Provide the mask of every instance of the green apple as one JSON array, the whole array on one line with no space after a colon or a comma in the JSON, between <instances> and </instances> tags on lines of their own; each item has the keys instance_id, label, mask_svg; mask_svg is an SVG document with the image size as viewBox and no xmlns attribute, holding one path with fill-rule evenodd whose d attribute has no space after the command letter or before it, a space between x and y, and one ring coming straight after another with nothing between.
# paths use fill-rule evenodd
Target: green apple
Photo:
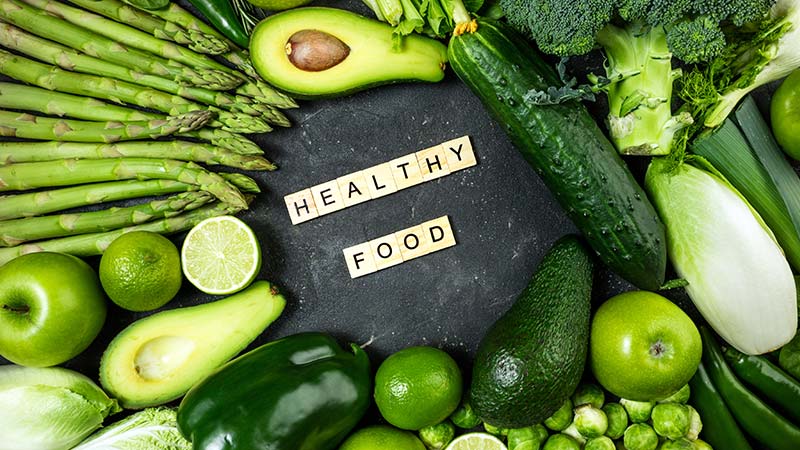
<instances>
[{"instance_id":1,"label":"green apple","mask_svg":"<svg viewBox=\"0 0 800 450\"><path fill-rule=\"evenodd\" d=\"M679 307L660 295L643 290L621 294L611 298L598 308L592 321L590 337L590 360L591 368L597 380L605 389L622 398L639 401L655 401L673 394L686 384L695 372L701 359L702 345L699 331L693 322Z\"/></svg>"},{"instance_id":2,"label":"green apple","mask_svg":"<svg viewBox=\"0 0 800 450\"><path fill-rule=\"evenodd\" d=\"M21 256L0 267L0 356L20 365L34 367L45 367L60 364L76 356L88 347L98 334L106 317L105 297L98 278L90 266L80 259L66 254L42 252Z\"/></svg>"}]
</instances>

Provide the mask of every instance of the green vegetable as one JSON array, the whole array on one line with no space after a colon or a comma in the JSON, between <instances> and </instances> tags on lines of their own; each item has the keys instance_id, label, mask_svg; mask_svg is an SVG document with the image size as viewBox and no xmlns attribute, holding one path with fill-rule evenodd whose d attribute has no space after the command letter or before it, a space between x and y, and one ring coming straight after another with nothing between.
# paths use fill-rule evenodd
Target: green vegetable
<instances>
[{"instance_id":1,"label":"green vegetable","mask_svg":"<svg viewBox=\"0 0 800 450\"><path fill-rule=\"evenodd\" d=\"M76 372L61 368L31 368L13 365L1 365L0 370L0 422L3 426L3 436L0 447L5 450L68 450L102 425L104 418L119 411L116 401L111 399L90 379Z\"/></svg>"},{"instance_id":2,"label":"green vegetable","mask_svg":"<svg viewBox=\"0 0 800 450\"><path fill-rule=\"evenodd\" d=\"M575 441L581 445L584 445L586 441L586 437L581 434L578 430L574 422L570 426L565 429L561 431L561 433L570 437Z\"/></svg>"},{"instance_id":3,"label":"green vegetable","mask_svg":"<svg viewBox=\"0 0 800 450\"><path fill-rule=\"evenodd\" d=\"M779 408L782 412L786 413L787 417L793 421L800 422L800 383L782 370L765 357L745 355L728 346L724 351L725 359L741 381L750 386L756 391L763 395L762 399L767 401Z\"/></svg>"},{"instance_id":4,"label":"green vegetable","mask_svg":"<svg viewBox=\"0 0 800 450\"><path fill-rule=\"evenodd\" d=\"M508 450L538 450L542 444L547 438L549 434L540 423L534 426L509 430L507 437L508 446Z\"/></svg>"},{"instance_id":5,"label":"green vegetable","mask_svg":"<svg viewBox=\"0 0 800 450\"><path fill-rule=\"evenodd\" d=\"M446 420L438 424L426 427L418 431L420 439L425 446L430 450L442 450L452 441L455 435L455 427L450 421Z\"/></svg>"},{"instance_id":6,"label":"green vegetable","mask_svg":"<svg viewBox=\"0 0 800 450\"><path fill-rule=\"evenodd\" d=\"M457 409L451 414L450 419L455 426L464 429L471 429L478 426L482 423L481 419L475 414L469 402L465 399Z\"/></svg>"},{"instance_id":7,"label":"green vegetable","mask_svg":"<svg viewBox=\"0 0 800 450\"><path fill-rule=\"evenodd\" d=\"M524 157L539 174L604 263L624 278L643 289L657 289L663 284L666 260L665 236L662 225L645 195L587 111L579 103L543 106L529 104L524 98L530 90L545 89L558 81L555 72L543 62L523 39L501 24L488 21L477 21L477 31L452 37L448 51L451 65L460 78L478 95L491 114L500 122Z\"/></svg>"},{"instance_id":8,"label":"green vegetable","mask_svg":"<svg viewBox=\"0 0 800 450\"><path fill-rule=\"evenodd\" d=\"M712 332L705 327L701 327L701 332L703 339L703 361L709 376L736 420L748 434L771 449L778 450L796 448L796 444L800 441L800 429L789 421L781 416L741 384L727 365L717 342Z\"/></svg>"},{"instance_id":9,"label":"green vegetable","mask_svg":"<svg viewBox=\"0 0 800 450\"><path fill-rule=\"evenodd\" d=\"M618 439L623 436L625 430L628 426L628 417L627 413L622 405L618 403L607 403L602 408L607 418L608 426L605 435L613 439Z\"/></svg>"},{"instance_id":10,"label":"green vegetable","mask_svg":"<svg viewBox=\"0 0 800 450\"><path fill-rule=\"evenodd\" d=\"M679 276L688 281L687 292L702 315L725 340L738 349L749 354L760 354L777 349L791 339L797 328L797 314L795 284L790 267L767 227L737 191L716 174L687 164L672 167L665 161L654 158L646 174L645 185L667 227L669 256ZM707 170L714 170L706 164Z\"/></svg>"},{"instance_id":11,"label":"green vegetable","mask_svg":"<svg viewBox=\"0 0 800 450\"><path fill-rule=\"evenodd\" d=\"M177 428L176 411L170 408L149 408L136 413L110 425L95 433L71 450L192 450L192 445L181 436Z\"/></svg>"},{"instance_id":12,"label":"green vegetable","mask_svg":"<svg viewBox=\"0 0 800 450\"><path fill-rule=\"evenodd\" d=\"M616 447L612 439L607 436L601 436L597 437L588 439L585 445L584 444L583 450L615 450Z\"/></svg>"},{"instance_id":13,"label":"green vegetable","mask_svg":"<svg viewBox=\"0 0 800 450\"><path fill-rule=\"evenodd\" d=\"M549 417L543 422L546 427L555 431L560 431L565 429L572 423L574 414L573 411L573 403L568 397L557 411Z\"/></svg>"},{"instance_id":14,"label":"green vegetable","mask_svg":"<svg viewBox=\"0 0 800 450\"><path fill-rule=\"evenodd\" d=\"M583 383L579 385L572 397L573 405L576 407L586 404L590 404L597 409L602 408L605 401L605 393L600 387L594 384Z\"/></svg>"},{"instance_id":15,"label":"green vegetable","mask_svg":"<svg viewBox=\"0 0 800 450\"><path fill-rule=\"evenodd\" d=\"M249 43L249 38L234 10L229 0L190 0L189 2L218 30L241 47L247 48Z\"/></svg>"},{"instance_id":16,"label":"green vegetable","mask_svg":"<svg viewBox=\"0 0 800 450\"><path fill-rule=\"evenodd\" d=\"M623 440L626 450L656 450L659 443L658 436L651 426L644 423L634 423L628 427L625 431Z\"/></svg>"},{"instance_id":17,"label":"green vegetable","mask_svg":"<svg viewBox=\"0 0 800 450\"><path fill-rule=\"evenodd\" d=\"M694 441L695 450L713 450L712 446L702 440L698 439Z\"/></svg>"},{"instance_id":18,"label":"green vegetable","mask_svg":"<svg viewBox=\"0 0 800 450\"><path fill-rule=\"evenodd\" d=\"M676 440L665 440L662 445L657 448L660 450L695 450L696 448L693 441L683 438Z\"/></svg>"},{"instance_id":19,"label":"green vegetable","mask_svg":"<svg viewBox=\"0 0 800 450\"><path fill-rule=\"evenodd\" d=\"M506 436L509 432L509 428L499 427L495 426L485 422L483 424L484 429L486 432L495 436L502 437Z\"/></svg>"},{"instance_id":20,"label":"green vegetable","mask_svg":"<svg viewBox=\"0 0 800 450\"><path fill-rule=\"evenodd\" d=\"M686 404L690 398L691 390L689 384L686 384L677 391L668 397L658 401L658 403L675 403Z\"/></svg>"},{"instance_id":21,"label":"green vegetable","mask_svg":"<svg viewBox=\"0 0 800 450\"><path fill-rule=\"evenodd\" d=\"M219 175L237 188L243 193L247 193L256 194L262 192L255 180L243 174L234 172L220 172Z\"/></svg>"},{"instance_id":22,"label":"green vegetable","mask_svg":"<svg viewBox=\"0 0 800 450\"><path fill-rule=\"evenodd\" d=\"M127 3L133 6L140 8L146 9L150 9L154 10L166 7L170 2L169 0L123 0Z\"/></svg>"},{"instance_id":23,"label":"green vegetable","mask_svg":"<svg viewBox=\"0 0 800 450\"><path fill-rule=\"evenodd\" d=\"M693 441L697 439L703 427L702 420L699 414L696 409L691 406L687 405L690 411L690 418L689 429L685 437L690 440Z\"/></svg>"},{"instance_id":24,"label":"green vegetable","mask_svg":"<svg viewBox=\"0 0 800 450\"><path fill-rule=\"evenodd\" d=\"M77 0L72 3L116 21L147 32L157 38L169 40L185 46L194 51L200 53L217 55L231 50L227 43L213 36L199 32L187 30L172 22L165 21L139 9L126 5L120 0ZM169 2L164 0L162 7L148 9L156 9L166 6Z\"/></svg>"},{"instance_id":25,"label":"green vegetable","mask_svg":"<svg viewBox=\"0 0 800 450\"><path fill-rule=\"evenodd\" d=\"M690 382L693 394L693 403L702 419L703 425L703 437L715 448L737 450L751 450L751 447L719 393L716 387L709 376L704 364L702 362Z\"/></svg>"},{"instance_id":26,"label":"green vegetable","mask_svg":"<svg viewBox=\"0 0 800 450\"><path fill-rule=\"evenodd\" d=\"M66 253L82 257L101 255L111 242L122 234L133 231L149 231L164 234L172 234L188 230L201 221L207 218L239 212L240 208L219 202L216 202L175 216L106 232L85 234L48 240L6 248L0 248L0 266L17 257L29 253L47 251L51 252Z\"/></svg>"},{"instance_id":27,"label":"green vegetable","mask_svg":"<svg viewBox=\"0 0 800 450\"><path fill-rule=\"evenodd\" d=\"M14 246L28 241L80 234L102 232L134 225L166 217L174 216L184 211L195 209L212 201L215 197L204 191L192 191L181 193L163 200L152 200L148 202L125 207L115 207L104 210L49 216L30 217L20 219L0 221L0 246Z\"/></svg>"},{"instance_id":28,"label":"green vegetable","mask_svg":"<svg viewBox=\"0 0 800 450\"><path fill-rule=\"evenodd\" d=\"M280 339L259 347L229 363L191 389L181 403L178 414L178 425L183 435L191 440L195 448L211 448L219 442L227 441L229 450L267 448L275 450L295 450L303 448L319 450L334 449L360 420L370 403L371 394L369 361L366 354L357 345L351 345L349 351L343 349L329 336L318 333L305 333Z\"/></svg>"},{"instance_id":29,"label":"green vegetable","mask_svg":"<svg viewBox=\"0 0 800 450\"><path fill-rule=\"evenodd\" d=\"M654 402L643 402L624 399L620 399L620 403L624 408L632 423L641 423L650 420L651 414L655 404Z\"/></svg>"},{"instance_id":30,"label":"green vegetable","mask_svg":"<svg viewBox=\"0 0 800 450\"><path fill-rule=\"evenodd\" d=\"M590 298L593 265L585 248L575 236L566 236L555 243L539 264L528 285L511 308L491 326L481 341L474 362L470 395L470 402L478 416L485 421L502 427L519 428L538 423L562 407L579 382L584 368L588 345ZM542 317L549 317L548 321L538 320Z\"/></svg>"},{"instance_id":31,"label":"green vegetable","mask_svg":"<svg viewBox=\"0 0 800 450\"><path fill-rule=\"evenodd\" d=\"M109 38L83 28L81 23L75 24L71 23L17 0L1 0L0 5L0 17L3 21L17 26L43 38L49 39L90 55L145 73L167 77L176 81L217 90L225 90L233 88L241 84L243 80L226 72L188 67L135 48L130 48L116 41L116 36Z\"/></svg>"},{"instance_id":32,"label":"green vegetable","mask_svg":"<svg viewBox=\"0 0 800 450\"><path fill-rule=\"evenodd\" d=\"M484 4L484 0L432 0L427 3L418 3L399 0L362 0L374 12L378 20L386 22L395 27L394 32L393 47L396 52L404 49L405 41L404 37L416 32L422 32L428 35L439 38L447 38L453 32L460 33L470 20L470 14L478 12Z\"/></svg>"},{"instance_id":33,"label":"green vegetable","mask_svg":"<svg viewBox=\"0 0 800 450\"><path fill-rule=\"evenodd\" d=\"M800 159L800 138L795 130L798 120L800 120L800 70L796 70L783 80L778 88L772 95L770 106L770 115L772 128L775 138L785 153L796 160Z\"/></svg>"},{"instance_id":34,"label":"green vegetable","mask_svg":"<svg viewBox=\"0 0 800 450\"><path fill-rule=\"evenodd\" d=\"M673 440L686 436L689 430L691 419L691 411L688 406L676 403L662 403L655 405L652 411L652 425L657 434Z\"/></svg>"},{"instance_id":35,"label":"green vegetable","mask_svg":"<svg viewBox=\"0 0 800 450\"><path fill-rule=\"evenodd\" d=\"M708 160L748 201L759 214L775 236L793 267L800 268L800 180L771 136L769 128L751 97L746 97L740 108L735 113L736 122L728 118L716 131L701 136L693 142L692 151Z\"/></svg>"},{"instance_id":36,"label":"green vegetable","mask_svg":"<svg viewBox=\"0 0 800 450\"><path fill-rule=\"evenodd\" d=\"M576 440L569 436L564 434L559 433L550 436L547 440L541 450L580 450L581 446Z\"/></svg>"},{"instance_id":37,"label":"green vegetable","mask_svg":"<svg viewBox=\"0 0 800 450\"><path fill-rule=\"evenodd\" d=\"M796 334L794 338L788 343L782 347L779 353L779 366L796 379L800 379L800 334Z\"/></svg>"},{"instance_id":38,"label":"green vegetable","mask_svg":"<svg viewBox=\"0 0 800 450\"><path fill-rule=\"evenodd\" d=\"M584 404L575 408L575 413L574 424L580 434L587 438L593 438L601 436L606 433L608 426L608 420L603 410L595 407L591 404Z\"/></svg>"}]
</instances>

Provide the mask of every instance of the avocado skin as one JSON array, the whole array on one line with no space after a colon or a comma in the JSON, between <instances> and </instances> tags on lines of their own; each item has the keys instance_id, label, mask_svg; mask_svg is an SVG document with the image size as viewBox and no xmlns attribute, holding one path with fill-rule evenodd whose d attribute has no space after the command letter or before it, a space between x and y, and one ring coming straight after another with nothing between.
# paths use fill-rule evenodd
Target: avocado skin
<instances>
[{"instance_id":1,"label":"avocado skin","mask_svg":"<svg viewBox=\"0 0 800 450\"><path fill-rule=\"evenodd\" d=\"M568 236L558 241L543 259L527 286L510 309L492 325L480 343L475 360L470 393L470 403L477 415L485 422L501 428L521 428L539 423L554 413L574 391L581 378L587 356L593 264L584 247L575 236Z\"/></svg>"}]
</instances>

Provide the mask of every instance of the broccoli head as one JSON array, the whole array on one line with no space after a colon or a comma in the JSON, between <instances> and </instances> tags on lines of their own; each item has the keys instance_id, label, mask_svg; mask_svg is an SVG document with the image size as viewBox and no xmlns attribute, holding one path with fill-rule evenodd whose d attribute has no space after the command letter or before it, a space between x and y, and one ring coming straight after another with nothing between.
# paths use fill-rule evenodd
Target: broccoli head
<instances>
[{"instance_id":1,"label":"broccoli head","mask_svg":"<svg viewBox=\"0 0 800 450\"><path fill-rule=\"evenodd\" d=\"M700 16L695 19L678 22L668 29L666 36L668 46L675 56L688 63L695 63L709 60L722 52L726 45L726 38L718 22L707 16Z\"/></svg>"}]
</instances>

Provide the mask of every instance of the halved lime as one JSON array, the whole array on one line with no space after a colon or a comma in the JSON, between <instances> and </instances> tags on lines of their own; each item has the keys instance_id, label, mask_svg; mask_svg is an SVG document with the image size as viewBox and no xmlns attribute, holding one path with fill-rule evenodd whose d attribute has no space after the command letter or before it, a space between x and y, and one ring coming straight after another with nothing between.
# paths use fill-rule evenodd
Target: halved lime
<instances>
[{"instance_id":1,"label":"halved lime","mask_svg":"<svg viewBox=\"0 0 800 450\"><path fill-rule=\"evenodd\" d=\"M190 282L200 290L208 294L221 295L231 294L243 289L251 283L259 272L261 264L261 249L256 237L251 228L242 221L232 216L219 216L203 220L190 230L183 244L181 258L183 273Z\"/></svg>"},{"instance_id":2,"label":"halved lime","mask_svg":"<svg viewBox=\"0 0 800 450\"><path fill-rule=\"evenodd\" d=\"M487 433L477 432L460 435L448 445L445 450L507 450L507 448L503 442L496 437Z\"/></svg>"}]
</instances>

